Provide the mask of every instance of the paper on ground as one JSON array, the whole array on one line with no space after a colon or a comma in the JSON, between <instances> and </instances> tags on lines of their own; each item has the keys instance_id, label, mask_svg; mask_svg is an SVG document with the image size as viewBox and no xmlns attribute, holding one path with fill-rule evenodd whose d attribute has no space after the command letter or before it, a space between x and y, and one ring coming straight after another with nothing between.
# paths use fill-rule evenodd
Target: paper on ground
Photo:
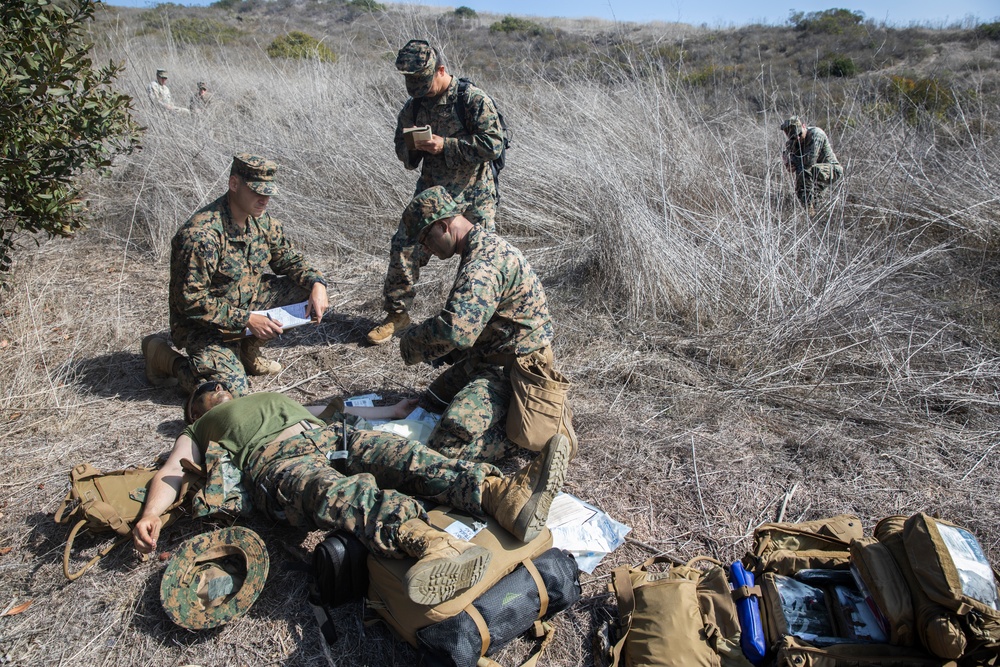
<instances>
[{"instance_id":1,"label":"paper on ground","mask_svg":"<svg viewBox=\"0 0 1000 667\"><path fill-rule=\"evenodd\" d=\"M553 500L546 526L551 530L553 537L553 546L569 551L576 559L578 568L583 572L592 573L604 557L622 545L631 528L613 519L600 509L567 493L561 493Z\"/></svg>"}]
</instances>

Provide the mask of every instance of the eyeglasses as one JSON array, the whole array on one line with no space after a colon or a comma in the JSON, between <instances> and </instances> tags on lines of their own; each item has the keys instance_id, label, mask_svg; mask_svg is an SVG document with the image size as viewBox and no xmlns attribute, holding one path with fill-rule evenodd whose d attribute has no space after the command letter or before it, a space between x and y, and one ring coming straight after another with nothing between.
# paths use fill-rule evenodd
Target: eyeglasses
<instances>
[{"instance_id":1,"label":"eyeglasses","mask_svg":"<svg viewBox=\"0 0 1000 667\"><path fill-rule=\"evenodd\" d=\"M224 391L229 391L228 386L224 383L217 381L210 381L202 384L196 389L192 397L192 400L209 393L214 392L221 388Z\"/></svg>"}]
</instances>

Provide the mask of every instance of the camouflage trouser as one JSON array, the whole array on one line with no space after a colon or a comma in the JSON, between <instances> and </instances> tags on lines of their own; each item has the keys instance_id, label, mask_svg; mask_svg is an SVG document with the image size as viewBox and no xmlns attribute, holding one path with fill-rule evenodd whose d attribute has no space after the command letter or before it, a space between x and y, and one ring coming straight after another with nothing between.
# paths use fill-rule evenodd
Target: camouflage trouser
<instances>
[{"instance_id":1,"label":"camouflage trouser","mask_svg":"<svg viewBox=\"0 0 1000 667\"><path fill-rule=\"evenodd\" d=\"M444 412L428 440L428 445L446 456L473 461L498 462L519 449L506 435L506 418L512 393L511 384L502 366L462 361L450 367L434 380L428 388L425 403L431 410Z\"/></svg>"},{"instance_id":2,"label":"camouflage trouser","mask_svg":"<svg viewBox=\"0 0 1000 667\"><path fill-rule=\"evenodd\" d=\"M187 356L187 363L183 364L177 374L180 387L189 395L204 381L215 380L225 383L235 398L247 394L249 390L249 384L244 367L240 359L240 349L254 339L224 341L219 331L191 325L187 330L183 346ZM262 310L307 300L311 292L294 283L287 277L268 274L262 277L259 290L250 309Z\"/></svg>"},{"instance_id":3,"label":"camouflage trouser","mask_svg":"<svg viewBox=\"0 0 1000 667\"><path fill-rule=\"evenodd\" d=\"M500 471L492 465L450 459L419 443L388 433L348 429L347 458L340 473L327 458L327 453L342 449L344 426L338 421L326 427L309 430L280 442L263 446L249 456L243 471L251 481L254 506L272 518L300 528L350 531L376 555L399 558L407 555L397 547L397 528L408 519L427 518L423 506L408 494L418 495L472 514L482 515L481 494L483 481L488 476L500 475Z\"/></svg>"},{"instance_id":4,"label":"camouflage trouser","mask_svg":"<svg viewBox=\"0 0 1000 667\"><path fill-rule=\"evenodd\" d=\"M808 170L796 174L796 194L799 200L803 205L808 206L832 184L841 178L843 174L842 166L836 164L823 163L814 165Z\"/></svg>"},{"instance_id":5,"label":"camouflage trouser","mask_svg":"<svg viewBox=\"0 0 1000 667\"><path fill-rule=\"evenodd\" d=\"M390 261L384 284L384 308L386 312L402 312L410 310L416 292L415 285L419 278L420 268L426 265L431 257L420 244L411 245L402 219L391 241ZM488 197L484 197L462 214L473 223L482 225L489 231L495 231L496 202L490 192Z\"/></svg>"}]
</instances>

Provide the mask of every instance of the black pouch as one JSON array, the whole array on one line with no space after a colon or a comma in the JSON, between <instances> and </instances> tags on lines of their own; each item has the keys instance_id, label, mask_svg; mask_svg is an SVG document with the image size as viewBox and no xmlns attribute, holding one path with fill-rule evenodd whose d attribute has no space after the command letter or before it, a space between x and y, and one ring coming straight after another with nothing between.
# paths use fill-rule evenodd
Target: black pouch
<instances>
[{"instance_id":1,"label":"black pouch","mask_svg":"<svg viewBox=\"0 0 1000 667\"><path fill-rule=\"evenodd\" d=\"M368 587L367 550L359 540L349 533L338 530L330 535L314 549L312 569L316 583L317 602L331 607L335 607L362 599Z\"/></svg>"},{"instance_id":2,"label":"black pouch","mask_svg":"<svg viewBox=\"0 0 1000 667\"><path fill-rule=\"evenodd\" d=\"M492 654L513 639L531 629L537 621L546 619L575 603L581 595L578 570L573 556L557 548L551 548L532 561L535 573L521 565L500 580L463 611L455 616L418 630L416 634L419 646L426 655L424 664L445 667L475 667L480 656Z\"/></svg>"}]
</instances>

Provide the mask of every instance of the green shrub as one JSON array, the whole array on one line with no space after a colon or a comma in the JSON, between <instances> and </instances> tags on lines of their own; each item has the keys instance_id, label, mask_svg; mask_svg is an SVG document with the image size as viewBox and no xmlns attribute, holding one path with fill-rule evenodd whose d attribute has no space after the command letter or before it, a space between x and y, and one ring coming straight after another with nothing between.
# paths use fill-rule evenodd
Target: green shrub
<instances>
[{"instance_id":1,"label":"green shrub","mask_svg":"<svg viewBox=\"0 0 1000 667\"><path fill-rule=\"evenodd\" d=\"M326 62L335 62L337 58L336 54L316 38L300 31L293 31L275 38L267 48L267 54L273 58L302 59L316 59Z\"/></svg>"},{"instance_id":2,"label":"green shrub","mask_svg":"<svg viewBox=\"0 0 1000 667\"><path fill-rule=\"evenodd\" d=\"M983 38L996 41L1000 41L1000 21L979 25L976 29L976 33Z\"/></svg>"},{"instance_id":3,"label":"green shrub","mask_svg":"<svg viewBox=\"0 0 1000 667\"><path fill-rule=\"evenodd\" d=\"M889 84L885 92L885 96L908 120L915 121L919 112L923 111L939 118L943 117L954 105L954 94L949 86L933 78L920 78L916 79L895 75L889 78Z\"/></svg>"},{"instance_id":4,"label":"green shrub","mask_svg":"<svg viewBox=\"0 0 1000 667\"><path fill-rule=\"evenodd\" d=\"M384 5L374 0L350 0L345 4L349 7L368 12L382 12L386 9Z\"/></svg>"},{"instance_id":5,"label":"green shrub","mask_svg":"<svg viewBox=\"0 0 1000 667\"><path fill-rule=\"evenodd\" d=\"M471 19L479 17L477 13L474 9L466 6L460 6L454 10L454 14L457 18L466 19Z\"/></svg>"},{"instance_id":6,"label":"green shrub","mask_svg":"<svg viewBox=\"0 0 1000 667\"><path fill-rule=\"evenodd\" d=\"M111 86L124 67L113 63L94 69L89 54L92 45L85 42L85 23L93 19L95 4L90 0L66 0L59 7L44 0L4 0L0 10L0 108L0 220L0 269L9 269L14 236L18 231L68 237L84 226L76 178L80 173L110 166L115 155L131 152L138 144L141 130L129 115L131 97L115 92Z\"/></svg>"},{"instance_id":7,"label":"green shrub","mask_svg":"<svg viewBox=\"0 0 1000 667\"><path fill-rule=\"evenodd\" d=\"M858 68L853 59L846 56L830 56L818 63L817 74L822 77L852 77L857 74Z\"/></svg>"},{"instance_id":8,"label":"green shrub","mask_svg":"<svg viewBox=\"0 0 1000 667\"><path fill-rule=\"evenodd\" d=\"M518 17L507 15L500 21L493 23L488 30L493 33L520 33L532 36L541 36L547 31L543 26L533 21Z\"/></svg>"},{"instance_id":9,"label":"green shrub","mask_svg":"<svg viewBox=\"0 0 1000 667\"><path fill-rule=\"evenodd\" d=\"M241 30L217 20L208 18L179 17L169 22L169 28L173 38L177 41L193 44L223 45L231 43L244 34Z\"/></svg>"},{"instance_id":10,"label":"green shrub","mask_svg":"<svg viewBox=\"0 0 1000 667\"><path fill-rule=\"evenodd\" d=\"M797 30L815 34L850 34L857 31L865 17L861 11L853 11L846 9L829 9L824 11L806 13L800 12L791 12L789 21Z\"/></svg>"}]
</instances>

